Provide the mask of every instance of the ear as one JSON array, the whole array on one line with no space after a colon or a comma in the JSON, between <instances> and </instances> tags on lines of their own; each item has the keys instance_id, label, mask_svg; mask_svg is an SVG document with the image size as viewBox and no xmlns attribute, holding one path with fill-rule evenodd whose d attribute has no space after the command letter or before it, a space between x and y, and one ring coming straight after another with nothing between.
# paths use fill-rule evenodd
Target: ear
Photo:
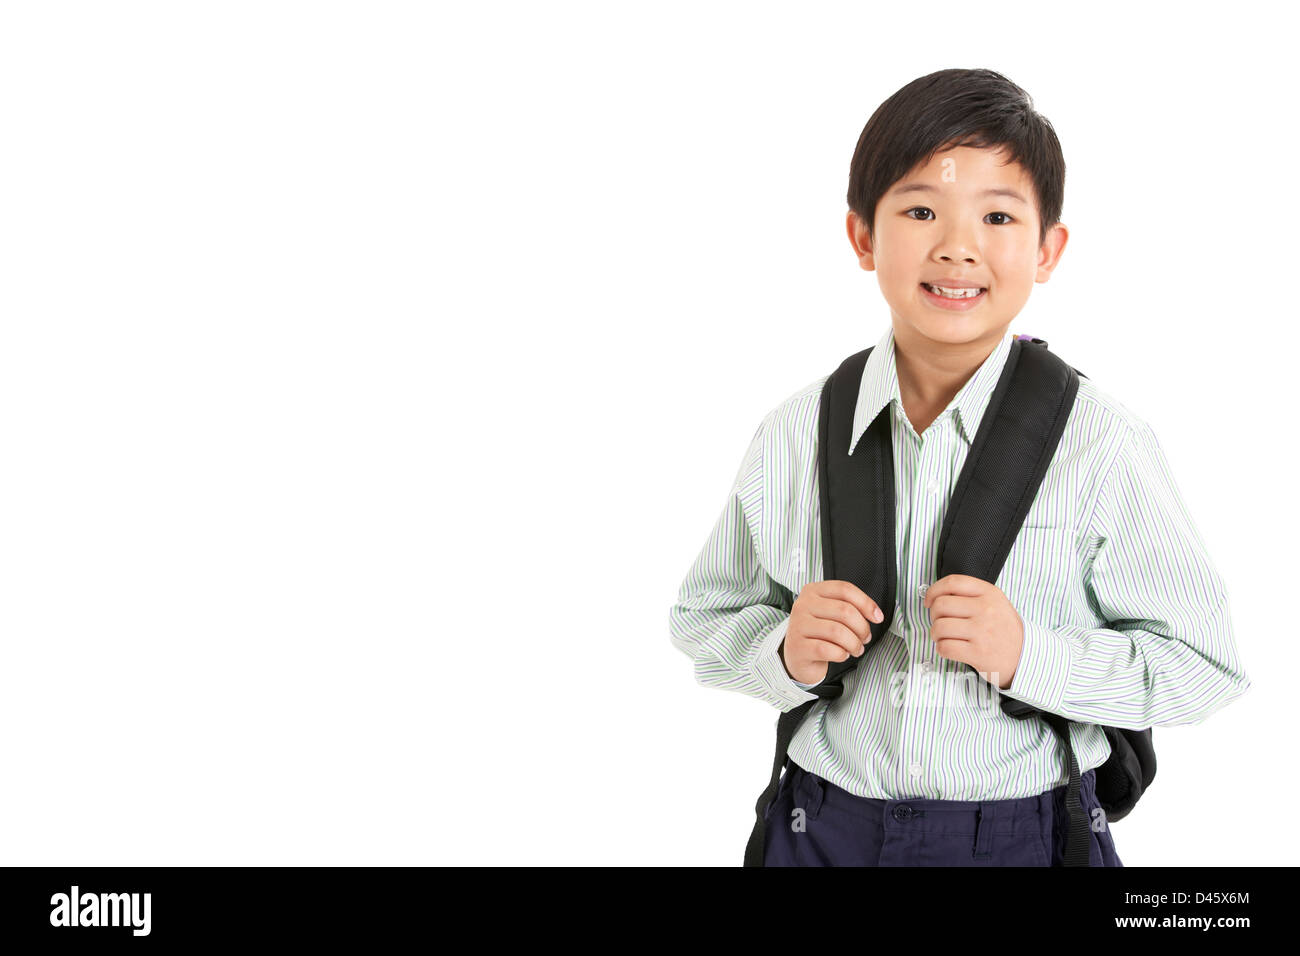
<instances>
[{"instance_id":1,"label":"ear","mask_svg":"<svg viewBox=\"0 0 1300 956\"><path fill-rule=\"evenodd\" d=\"M1047 230L1046 236L1039 252L1035 281L1041 283L1048 281L1052 272L1058 264L1068 240L1069 233L1067 227L1059 222Z\"/></svg>"},{"instance_id":2,"label":"ear","mask_svg":"<svg viewBox=\"0 0 1300 956\"><path fill-rule=\"evenodd\" d=\"M875 271L874 256L872 247L873 243L864 222L854 211L850 210L847 215L846 226L849 240L859 261L861 268L866 271Z\"/></svg>"}]
</instances>

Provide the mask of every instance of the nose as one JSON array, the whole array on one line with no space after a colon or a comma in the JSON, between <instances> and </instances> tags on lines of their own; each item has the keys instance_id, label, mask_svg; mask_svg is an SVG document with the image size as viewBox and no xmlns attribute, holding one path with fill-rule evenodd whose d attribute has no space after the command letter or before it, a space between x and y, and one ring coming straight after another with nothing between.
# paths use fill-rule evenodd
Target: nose
<instances>
[{"instance_id":1,"label":"nose","mask_svg":"<svg viewBox=\"0 0 1300 956\"><path fill-rule=\"evenodd\" d=\"M952 223L943 236L937 248L939 260L950 263L955 260L974 264L978 259L975 239L963 223Z\"/></svg>"}]
</instances>

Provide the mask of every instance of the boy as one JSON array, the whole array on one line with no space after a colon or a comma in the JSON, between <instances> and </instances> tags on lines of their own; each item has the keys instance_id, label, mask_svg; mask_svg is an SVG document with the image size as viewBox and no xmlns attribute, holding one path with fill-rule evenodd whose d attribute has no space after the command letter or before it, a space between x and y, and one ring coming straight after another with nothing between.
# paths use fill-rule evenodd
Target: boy
<instances>
[{"instance_id":1,"label":"boy","mask_svg":"<svg viewBox=\"0 0 1300 956\"><path fill-rule=\"evenodd\" d=\"M993 70L952 68L917 79L883 102L862 131L851 165L846 230L862 269L876 272L892 320L863 369L853 429L855 443L879 412L892 417L898 591L892 627L844 680L843 696L831 703L810 692L833 662L863 655L881 599L846 581L822 581L822 535L817 478L817 420L824 375L765 415L747 451L722 514L683 583L669 619L673 645L694 658L697 682L764 699L783 712L819 699L794 733L777 796L766 812L764 865L1061 865L1065 840L1066 756L1055 733L1040 719L1017 720L949 688L938 705L928 688L977 671L994 700L1002 693L1068 719L1090 826L1090 865L1122 867L1095 793L1095 771L1112 751L1102 726L1137 729L1198 723L1251 686L1237 658L1225 588L1183 503L1151 427L1083 376L1065 429L996 584L960 574L933 581L938 539L951 493L1012 346L1009 327L1037 282L1047 282L1066 245L1069 230L1060 222L1065 166L1057 136L1023 90Z\"/></svg>"}]
</instances>

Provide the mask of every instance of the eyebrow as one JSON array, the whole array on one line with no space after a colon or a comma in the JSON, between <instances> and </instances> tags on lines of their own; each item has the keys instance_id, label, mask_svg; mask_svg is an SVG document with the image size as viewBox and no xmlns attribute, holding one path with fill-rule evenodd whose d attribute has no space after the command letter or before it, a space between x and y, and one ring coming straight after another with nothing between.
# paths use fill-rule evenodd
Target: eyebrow
<instances>
[{"instance_id":1,"label":"eyebrow","mask_svg":"<svg viewBox=\"0 0 1300 956\"><path fill-rule=\"evenodd\" d=\"M991 188L980 193L981 197L994 196L1005 196L1016 200L1028 206L1028 203L1020 193L1012 189L1006 188ZM897 195L916 192L936 192L935 187L925 184L911 184L898 187L892 191Z\"/></svg>"}]
</instances>

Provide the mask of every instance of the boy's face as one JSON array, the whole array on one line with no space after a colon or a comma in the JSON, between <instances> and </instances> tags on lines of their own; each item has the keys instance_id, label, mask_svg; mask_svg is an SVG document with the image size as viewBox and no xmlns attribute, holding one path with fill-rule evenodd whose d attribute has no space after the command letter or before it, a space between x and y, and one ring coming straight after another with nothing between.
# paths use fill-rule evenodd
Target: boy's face
<instances>
[{"instance_id":1,"label":"boy's face","mask_svg":"<svg viewBox=\"0 0 1300 956\"><path fill-rule=\"evenodd\" d=\"M977 354L994 348L1029 297L1034 283L1047 281L1064 248L1069 232L1061 223L1052 227L1040 247L1040 224L1032 181L1021 165L1007 162L1006 151L960 147L938 152L926 166L919 167L891 187L876 205L874 242L855 213L848 213L848 233L863 270L877 271L881 290L891 309L896 341L914 350L967 352ZM945 281L973 284L986 290L973 299L942 299L924 286Z\"/></svg>"}]
</instances>

